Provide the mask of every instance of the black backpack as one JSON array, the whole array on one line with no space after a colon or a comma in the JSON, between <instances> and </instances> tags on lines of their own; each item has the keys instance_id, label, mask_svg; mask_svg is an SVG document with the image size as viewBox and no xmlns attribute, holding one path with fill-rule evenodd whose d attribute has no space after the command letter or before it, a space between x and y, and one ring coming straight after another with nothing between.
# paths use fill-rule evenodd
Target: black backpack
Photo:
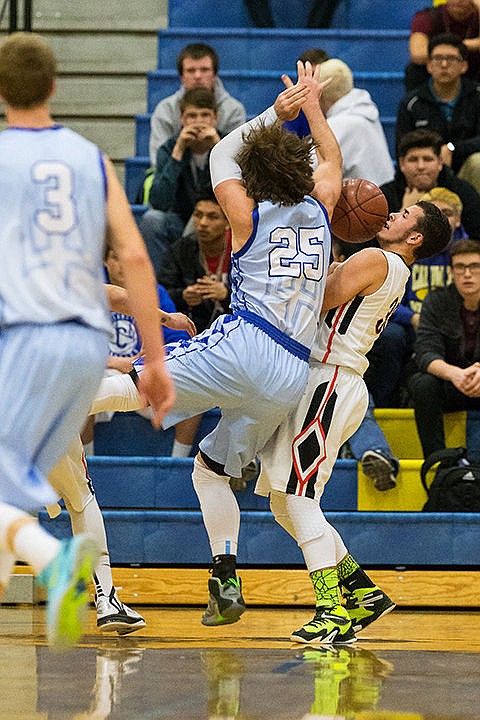
<instances>
[{"instance_id":1,"label":"black backpack","mask_svg":"<svg viewBox=\"0 0 480 720\"><path fill-rule=\"evenodd\" d=\"M427 512L480 512L480 463L469 460L467 450L462 447L443 450L430 454L421 467L421 480L429 498L422 509ZM437 463L439 463L433 480L429 486L426 479L427 472Z\"/></svg>"}]
</instances>

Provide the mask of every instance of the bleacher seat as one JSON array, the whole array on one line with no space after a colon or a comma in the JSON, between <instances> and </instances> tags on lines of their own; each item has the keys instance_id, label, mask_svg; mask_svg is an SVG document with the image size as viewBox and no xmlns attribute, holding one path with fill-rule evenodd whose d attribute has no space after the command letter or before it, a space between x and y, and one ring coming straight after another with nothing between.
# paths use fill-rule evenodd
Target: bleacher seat
<instances>
[{"instance_id":1,"label":"bleacher seat","mask_svg":"<svg viewBox=\"0 0 480 720\"><path fill-rule=\"evenodd\" d=\"M341 0L332 19L332 28L359 28L364 27L384 29L389 28L409 29L412 15L418 10L428 5L427 0L402 0L393 7L389 2L372 2L372 0ZM247 27L251 26L243 0L231 0L228 4L221 0L209 0L207 9L204 3L193 0L169 0L169 27L183 26L187 23L192 27L210 27L213 19L224 27ZM277 27L299 28L306 24L309 5L305 0L291 0L287 3L283 0L270 0L273 18Z\"/></svg>"}]
</instances>

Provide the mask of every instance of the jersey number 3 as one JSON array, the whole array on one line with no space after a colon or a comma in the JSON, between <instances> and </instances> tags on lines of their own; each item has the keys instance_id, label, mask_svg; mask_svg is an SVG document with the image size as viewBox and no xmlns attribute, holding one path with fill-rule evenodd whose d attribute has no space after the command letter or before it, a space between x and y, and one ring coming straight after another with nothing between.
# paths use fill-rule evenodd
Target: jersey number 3
<instances>
[{"instance_id":1,"label":"jersey number 3","mask_svg":"<svg viewBox=\"0 0 480 720\"><path fill-rule=\"evenodd\" d=\"M38 227L47 235L55 234L66 235L75 227L75 208L72 195L72 174L70 168L63 163L49 161L36 163L32 169L32 175L34 182L43 185L43 201L42 208L37 210L35 216L35 221Z\"/></svg>"}]
</instances>

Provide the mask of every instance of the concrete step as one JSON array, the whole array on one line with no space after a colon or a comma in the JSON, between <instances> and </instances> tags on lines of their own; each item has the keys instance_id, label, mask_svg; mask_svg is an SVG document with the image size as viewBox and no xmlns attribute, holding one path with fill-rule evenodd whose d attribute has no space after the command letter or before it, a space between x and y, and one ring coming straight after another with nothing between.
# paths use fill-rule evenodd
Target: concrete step
<instances>
[{"instance_id":1,"label":"concrete step","mask_svg":"<svg viewBox=\"0 0 480 720\"><path fill-rule=\"evenodd\" d=\"M108 73L127 75L144 73L156 66L157 38L154 30L148 32L142 31L135 32L130 30L118 31L102 31L93 33L89 30L83 31L49 31L42 34L51 45L57 57L59 73L89 73L98 75ZM0 36L0 40L7 35L4 31Z\"/></svg>"},{"instance_id":2,"label":"concrete step","mask_svg":"<svg viewBox=\"0 0 480 720\"><path fill-rule=\"evenodd\" d=\"M58 78L57 89L52 102L52 111L54 115L69 116L103 116L127 117L131 119L137 114L143 112L146 106L146 81L144 73L137 76L125 75L102 75L82 74L62 75Z\"/></svg>"},{"instance_id":3,"label":"concrete step","mask_svg":"<svg viewBox=\"0 0 480 720\"><path fill-rule=\"evenodd\" d=\"M100 3L96 0L83 0L75 2L68 0L35 0L33 4L33 29L38 32L67 29L72 30L78 30L85 29L97 31L101 29L120 30L127 28L131 30L153 30L168 26L167 9L167 0L143 0L139 2L132 2L128 0L104 0Z\"/></svg>"}]
</instances>

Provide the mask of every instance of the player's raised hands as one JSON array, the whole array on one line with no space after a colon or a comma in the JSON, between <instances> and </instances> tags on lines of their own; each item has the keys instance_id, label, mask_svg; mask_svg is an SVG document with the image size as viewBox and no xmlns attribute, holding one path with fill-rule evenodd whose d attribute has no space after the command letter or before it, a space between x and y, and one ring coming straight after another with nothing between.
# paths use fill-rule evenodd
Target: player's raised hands
<instances>
[{"instance_id":1,"label":"player's raised hands","mask_svg":"<svg viewBox=\"0 0 480 720\"><path fill-rule=\"evenodd\" d=\"M301 108L306 111L307 107L318 111L319 99L324 88L331 82L331 77L321 82L319 64L314 68L308 60L305 64L301 61L297 61L297 82L293 83L292 79L286 74L281 76L282 81L287 88L279 94L274 104L274 108L278 117L282 122L296 118Z\"/></svg>"}]
</instances>

